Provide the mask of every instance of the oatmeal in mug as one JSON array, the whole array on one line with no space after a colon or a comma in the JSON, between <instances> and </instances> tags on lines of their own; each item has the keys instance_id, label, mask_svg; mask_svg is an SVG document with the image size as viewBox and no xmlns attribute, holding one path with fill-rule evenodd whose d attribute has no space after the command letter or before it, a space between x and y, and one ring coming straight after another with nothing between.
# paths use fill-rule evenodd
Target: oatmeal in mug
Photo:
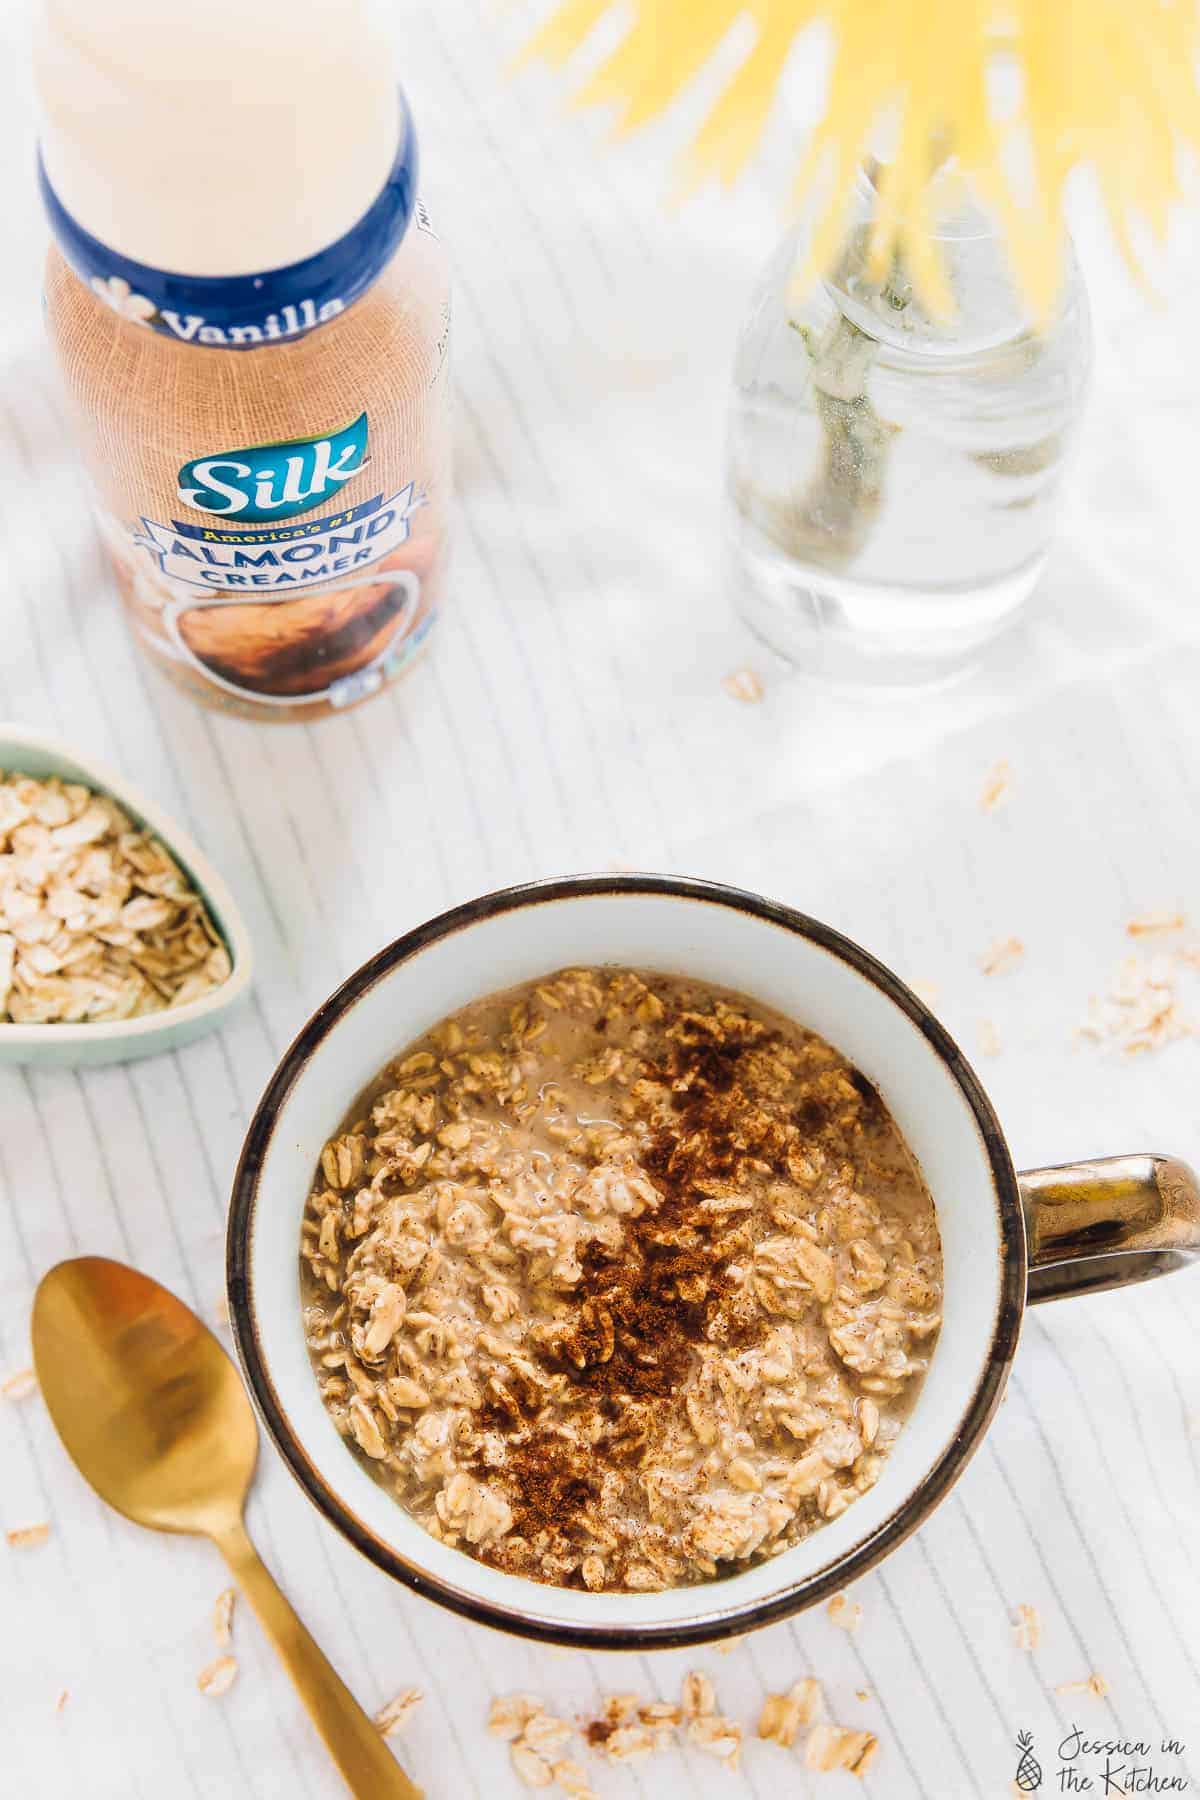
<instances>
[{"instance_id":1,"label":"oatmeal in mug","mask_svg":"<svg viewBox=\"0 0 1200 1800\"><path fill-rule=\"evenodd\" d=\"M548 1583L594 1590L655 1591L705 1579L780 1553L841 1512L874 1483L920 1387L940 1325L942 1255L934 1208L915 1161L874 1087L824 1040L741 995L690 980L625 969L570 969L477 1002L446 1020L382 1071L323 1151L301 1231L305 1337L325 1404L355 1453L430 1534L498 1568Z\"/></svg>"}]
</instances>

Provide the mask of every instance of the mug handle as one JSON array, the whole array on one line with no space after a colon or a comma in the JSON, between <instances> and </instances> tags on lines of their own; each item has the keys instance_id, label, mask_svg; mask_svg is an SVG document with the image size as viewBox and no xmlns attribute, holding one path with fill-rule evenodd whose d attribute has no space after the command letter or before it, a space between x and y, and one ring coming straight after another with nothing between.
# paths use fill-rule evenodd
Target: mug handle
<instances>
[{"instance_id":1,"label":"mug handle","mask_svg":"<svg viewBox=\"0 0 1200 1800\"><path fill-rule=\"evenodd\" d=\"M1150 1155L1129 1155L1027 1171L1017 1175L1027 1226L1029 1266L1027 1295L1030 1303L1112 1289L1140 1282L1200 1260L1200 1179L1186 1163L1174 1158Z\"/></svg>"}]
</instances>

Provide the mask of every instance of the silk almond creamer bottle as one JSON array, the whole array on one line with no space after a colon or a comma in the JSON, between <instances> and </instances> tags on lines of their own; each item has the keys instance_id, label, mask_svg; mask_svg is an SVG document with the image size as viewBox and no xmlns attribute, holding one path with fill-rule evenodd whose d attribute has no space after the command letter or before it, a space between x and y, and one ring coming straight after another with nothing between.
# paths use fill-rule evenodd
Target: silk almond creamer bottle
<instances>
[{"instance_id":1,"label":"silk almond creamer bottle","mask_svg":"<svg viewBox=\"0 0 1200 1800\"><path fill-rule=\"evenodd\" d=\"M46 0L37 59L42 111L40 179L54 237L46 277L48 323L96 491L98 517L134 632L151 657L199 699L251 718L309 718L356 703L405 668L426 638L440 598L447 498L449 289L444 254L418 194L416 138L385 33L365 0L340 0L336 9L289 0L209 0L193 9L145 0Z\"/></svg>"}]
</instances>

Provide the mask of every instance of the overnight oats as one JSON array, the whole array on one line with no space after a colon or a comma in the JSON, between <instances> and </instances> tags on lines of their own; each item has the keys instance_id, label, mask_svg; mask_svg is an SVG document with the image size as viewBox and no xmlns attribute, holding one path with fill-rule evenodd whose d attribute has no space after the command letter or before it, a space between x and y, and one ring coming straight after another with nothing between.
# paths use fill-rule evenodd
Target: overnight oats
<instances>
[{"instance_id":1,"label":"overnight oats","mask_svg":"<svg viewBox=\"0 0 1200 1800\"><path fill-rule=\"evenodd\" d=\"M303 1221L301 1265L305 1331L323 1400L354 1453L428 1532L489 1564L540 1581L595 1590L654 1591L728 1573L781 1552L841 1513L875 1482L921 1384L940 1325L942 1261L934 1207L912 1156L873 1086L825 1041L743 996L686 979L607 968L572 969L480 1001L455 1014L387 1066L323 1150Z\"/></svg>"}]
</instances>

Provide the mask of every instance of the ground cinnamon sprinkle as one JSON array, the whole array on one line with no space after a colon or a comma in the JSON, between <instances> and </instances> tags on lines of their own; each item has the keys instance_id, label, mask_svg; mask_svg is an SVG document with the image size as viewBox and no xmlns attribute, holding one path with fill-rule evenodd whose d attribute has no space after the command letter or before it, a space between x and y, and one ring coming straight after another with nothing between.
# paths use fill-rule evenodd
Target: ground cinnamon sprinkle
<instances>
[{"instance_id":1,"label":"ground cinnamon sprinkle","mask_svg":"<svg viewBox=\"0 0 1200 1800\"><path fill-rule=\"evenodd\" d=\"M563 1521L574 1519L597 1499L599 1484L594 1464L562 1435L550 1429L534 1430L510 1443L505 1465L515 1529L526 1537L543 1530L562 1531Z\"/></svg>"},{"instance_id":2,"label":"ground cinnamon sprinkle","mask_svg":"<svg viewBox=\"0 0 1200 1800\"><path fill-rule=\"evenodd\" d=\"M761 1164L760 1151L779 1147L745 1135L747 1105L738 1093L737 1070L745 1052L773 1036L756 1021L745 1019L737 1033L724 1036L707 1015L684 1014L662 1067L644 1062L641 1075L671 1087L676 1123L655 1133L640 1160L661 1198L658 1207L628 1220L617 1251L590 1243L579 1256L584 1275L575 1288L578 1306L537 1359L550 1372L565 1369L574 1387L598 1397L595 1440L587 1449L554 1430L531 1429L543 1402L538 1390L502 1424L512 1432L503 1473L518 1538L547 1534L561 1555L581 1535L599 1495L598 1467L643 1459L661 1432L662 1413L636 1403L677 1395L694 1365L698 1345L715 1342L745 1347L762 1338L767 1321L749 1296L727 1275L731 1260L753 1250L749 1231L710 1209L713 1179L735 1186L745 1161ZM503 1546L488 1560L507 1560Z\"/></svg>"}]
</instances>

